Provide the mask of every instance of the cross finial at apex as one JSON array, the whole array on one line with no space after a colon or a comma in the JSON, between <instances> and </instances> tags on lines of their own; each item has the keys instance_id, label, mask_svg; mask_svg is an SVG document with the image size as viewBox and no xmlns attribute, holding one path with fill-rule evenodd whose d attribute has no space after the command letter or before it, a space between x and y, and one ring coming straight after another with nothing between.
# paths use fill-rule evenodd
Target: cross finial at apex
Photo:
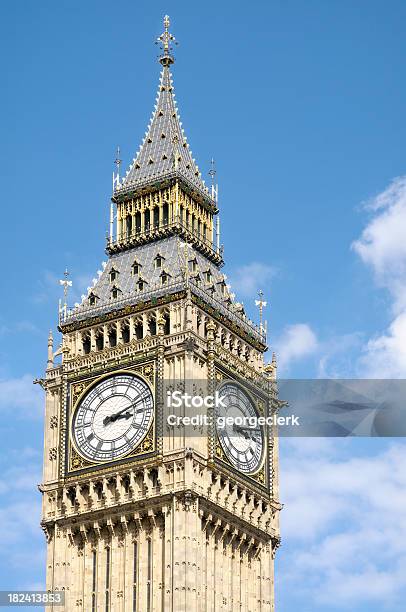
<instances>
[{"instance_id":1,"label":"cross finial at apex","mask_svg":"<svg viewBox=\"0 0 406 612\"><path fill-rule=\"evenodd\" d=\"M120 148L121 147L117 146L116 155L115 161L114 162L117 168L117 172L118 176L120 172L120 166L122 162L122 161L120 158Z\"/></svg>"},{"instance_id":2,"label":"cross finial at apex","mask_svg":"<svg viewBox=\"0 0 406 612\"><path fill-rule=\"evenodd\" d=\"M63 285L65 302L66 302L67 295L68 293L69 287L72 287L72 281L68 280L68 278L70 274L67 268L66 267L64 274L64 279L59 281L59 282L62 287Z\"/></svg>"},{"instance_id":3,"label":"cross finial at apex","mask_svg":"<svg viewBox=\"0 0 406 612\"><path fill-rule=\"evenodd\" d=\"M164 28L164 32L157 38L156 44L160 44L160 47L163 52L159 58L159 62L165 67L167 67L174 63L174 58L172 54L173 44L178 44L175 38L169 31L170 23L170 19L168 15L165 15L163 20Z\"/></svg>"},{"instance_id":4,"label":"cross finial at apex","mask_svg":"<svg viewBox=\"0 0 406 612\"><path fill-rule=\"evenodd\" d=\"M262 333L263 327L263 308L267 306L267 302L263 300L264 294L262 290L258 291L259 300L255 300L255 305L259 307L260 321L260 329Z\"/></svg>"},{"instance_id":5,"label":"cross finial at apex","mask_svg":"<svg viewBox=\"0 0 406 612\"><path fill-rule=\"evenodd\" d=\"M216 169L215 162L214 158L212 158L210 164L210 169L208 173L211 178L212 184L214 184L214 180L217 172Z\"/></svg>"},{"instance_id":6,"label":"cross finial at apex","mask_svg":"<svg viewBox=\"0 0 406 612\"><path fill-rule=\"evenodd\" d=\"M116 153L116 157L114 161L114 163L116 167L116 172L113 172L113 193L120 185L120 166L122 162L122 161L120 157L120 148L121 147L117 146ZM111 223L112 219L110 219Z\"/></svg>"}]
</instances>

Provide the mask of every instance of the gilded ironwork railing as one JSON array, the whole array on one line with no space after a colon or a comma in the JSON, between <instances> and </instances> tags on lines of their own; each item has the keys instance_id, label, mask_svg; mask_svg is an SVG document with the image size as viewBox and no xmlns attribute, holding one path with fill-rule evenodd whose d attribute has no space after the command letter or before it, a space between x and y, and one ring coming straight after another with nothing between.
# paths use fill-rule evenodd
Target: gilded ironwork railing
<instances>
[{"instance_id":1,"label":"gilded ironwork railing","mask_svg":"<svg viewBox=\"0 0 406 612\"><path fill-rule=\"evenodd\" d=\"M63 325L88 318L102 315L113 310L119 310L127 305L134 305L141 302L147 302L153 298L157 298L190 288L195 295L199 297L210 305L227 319L235 323L256 339L266 344L266 335L265 330L256 325L249 319L245 316L233 310L233 304L227 306L209 292L198 285L193 276L188 278L178 279L172 282L154 286L145 291L131 293L130 295L119 299L113 299L101 305L85 306L83 304L73 308L62 308L59 314L59 324Z\"/></svg>"},{"instance_id":2,"label":"gilded ironwork railing","mask_svg":"<svg viewBox=\"0 0 406 612\"><path fill-rule=\"evenodd\" d=\"M220 265L223 260L223 246L217 248L213 241L204 236L202 232L198 232L196 227L192 228L191 224L186 224L178 218L174 221L149 226L141 231L141 227L130 232L125 231L121 232L116 240L107 237L107 251L110 253L123 249L130 248L149 241L163 237L172 233L179 235L192 244L202 247L205 252Z\"/></svg>"}]
</instances>

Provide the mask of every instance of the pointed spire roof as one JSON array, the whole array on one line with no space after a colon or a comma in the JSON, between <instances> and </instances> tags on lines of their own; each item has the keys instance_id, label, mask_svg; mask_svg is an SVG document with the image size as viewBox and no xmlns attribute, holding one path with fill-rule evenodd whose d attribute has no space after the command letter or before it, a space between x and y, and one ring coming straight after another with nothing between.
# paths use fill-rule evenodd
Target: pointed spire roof
<instances>
[{"instance_id":1,"label":"pointed spire roof","mask_svg":"<svg viewBox=\"0 0 406 612\"><path fill-rule=\"evenodd\" d=\"M123 177L114 194L115 198L125 193L137 191L142 188L176 178L182 179L191 190L196 192L210 204L215 206L208 188L205 184L188 144L180 119L176 103L172 75L169 67L175 62L171 52L170 41L175 40L168 30L169 20L166 16L164 22L165 30L158 40L162 45L163 53L159 58L162 68L155 107L143 141L125 176Z\"/></svg>"}]
</instances>

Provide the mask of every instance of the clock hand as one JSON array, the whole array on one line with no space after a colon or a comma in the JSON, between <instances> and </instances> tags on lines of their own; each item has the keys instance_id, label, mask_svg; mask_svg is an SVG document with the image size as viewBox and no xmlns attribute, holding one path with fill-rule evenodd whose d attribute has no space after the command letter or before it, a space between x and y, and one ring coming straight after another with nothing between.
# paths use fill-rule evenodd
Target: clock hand
<instances>
[{"instance_id":1,"label":"clock hand","mask_svg":"<svg viewBox=\"0 0 406 612\"><path fill-rule=\"evenodd\" d=\"M113 422L119 418L119 414L120 415L126 411L133 409L144 400L147 395L143 395L145 396L140 397L136 402L129 406L127 406L123 409L111 415L105 417L102 424L106 425L111 422Z\"/></svg>"},{"instance_id":2,"label":"clock hand","mask_svg":"<svg viewBox=\"0 0 406 612\"><path fill-rule=\"evenodd\" d=\"M249 439L255 438L253 439L258 440L258 436L252 436L251 434L256 432L257 430L253 428L248 427L244 427L236 425L233 425L233 430L242 433L246 439L251 438Z\"/></svg>"},{"instance_id":3,"label":"clock hand","mask_svg":"<svg viewBox=\"0 0 406 612\"><path fill-rule=\"evenodd\" d=\"M109 420L114 421L115 421L122 418L128 419L129 418L132 416L130 412L126 412L114 416L114 417Z\"/></svg>"},{"instance_id":4,"label":"clock hand","mask_svg":"<svg viewBox=\"0 0 406 612\"><path fill-rule=\"evenodd\" d=\"M239 426L234 424L233 426L233 430L238 433L241 432L246 439L249 437L247 433L248 432L245 432L243 428Z\"/></svg>"}]
</instances>

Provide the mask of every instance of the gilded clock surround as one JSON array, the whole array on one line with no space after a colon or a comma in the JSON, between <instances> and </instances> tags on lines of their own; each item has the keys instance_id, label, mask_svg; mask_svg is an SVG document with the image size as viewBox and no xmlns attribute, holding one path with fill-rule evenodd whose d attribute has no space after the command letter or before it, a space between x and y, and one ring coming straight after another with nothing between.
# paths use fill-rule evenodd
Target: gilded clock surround
<instances>
[{"instance_id":1,"label":"gilded clock surround","mask_svg":"<svg viewBox=\"0 0 406 612\"><path fill-rule=\"evenodd\" d=\"M82 456L79 449L77 449L72 434L72 424L75 412L81 401L91 389L99 382L109 377L113 374L126 374L130 373L139 377L147 383L150 388L155 401L154 366L154 362L137 367L130 367L126 369L113 370L100 376L97 375L77 382L70 383L69 403L68 410L69 418L68 455L68 470L67 475L89 468L94 468L101 465L105 465L106 462L102 462L92 461ZM123 463L132 458L150 454L156 452L155 418L154 418L146 434L140 443L134 448L123 456L108 463Z\"/></svg>"},{"instance_id":2,"label":"gilded clock surround","mask_svg":"<svg viewBox=\"0 0 406 612\"><path fill-rule=\"evenodd\" d=\"M247 381L243 381L231 370L224 370L217 367L215 377L217 384L221 384L226 381L230 381L240 386L250 398L257 411L260 416L270 416L270 411L269 406L271 398L263 393L259 394L251 389ZM251 473L244 474L244 478L250 479L266 489L272 486L266 459L268 452L268 448L273 435L268 426L264 426L264 448L260 465L257 470ZM223 450L216 431L213 429L212 434L214 441L214 455L213 459L223 465L232 473L238 473L226 455Z\"/></svg>"}]
</instances>

